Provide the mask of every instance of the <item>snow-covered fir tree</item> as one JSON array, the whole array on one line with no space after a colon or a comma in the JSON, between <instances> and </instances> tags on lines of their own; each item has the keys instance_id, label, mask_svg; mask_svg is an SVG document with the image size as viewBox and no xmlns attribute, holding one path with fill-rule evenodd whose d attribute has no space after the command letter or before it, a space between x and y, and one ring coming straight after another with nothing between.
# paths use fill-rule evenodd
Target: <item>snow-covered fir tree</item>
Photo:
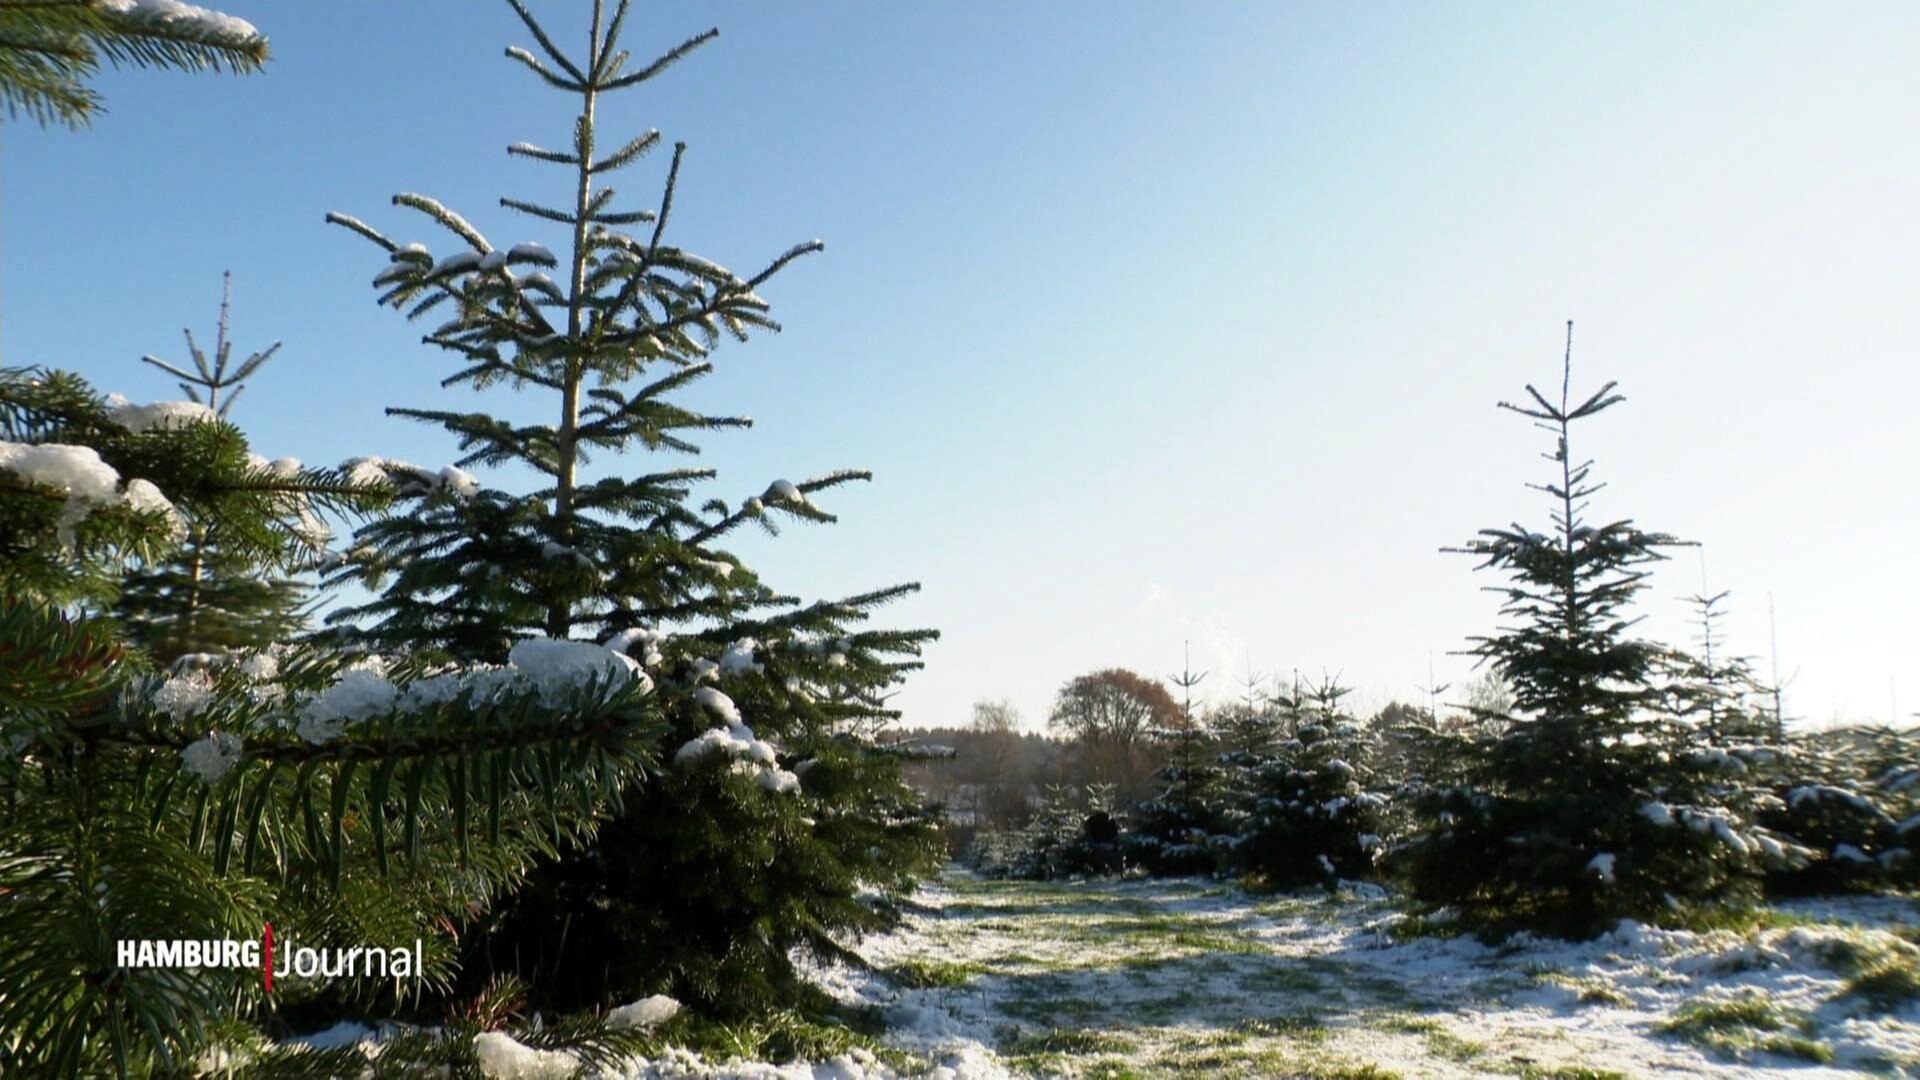
<instances>
[{"instance_id":1,"label":"snow-covered fir tree","mask_svg":"<svg viewBox=\"0 0 1920 1080\"><path fill-rule=\"evenodd\" d=\"M1260 762L1254 775L1252 797L1238 840L1232 846L1234 866L1274 889L1316 884L1332 885L1342 878L1370 878L1383 839L1386 798L1373 788L1372 750L1366 728L1348 713L1341 701L1350 691L1331 676L1294 694L1298 720L1291 737L1276 744L1273 753Z\"/></svg>"},{"instance_id":2,"label":"snow-covered fir tree","mask_svg":"<svg viewBox=\"0 0 1920 1080\"><path fill-rule=\"evenodd\" d=\"M1274 697L1264 689L1264 680L1250 669L1237 683L1240 689L1239 699L1216 704L1206 715L1207 727L1216 746L1218 831L1215 843L1223 866L1232 861L1231 849L1245 833L1252 806L1257 796L1260 769L1274 754L1282 738L1282 718Z\"/></svg>"},{"instance_id":3,"label":"snow-covered fir tree","mask_svg":"<svg viewBox=\"0 0 1920 1080\"><path fill-rule=\"evenodd\" d=\"M507 153L562 174L563 202L502 198L517 219L560 232L559 254L537 241L497 245L459 213L422 194L393 199L451 234L452 252L396 241L356 217L331 215L387 252L374 281L382 305L440 321L425 340L457 361L448 385L532 392L549 421L517 423L486 412L394 407L390 413L443 427L460 442L463 467L521 466L543 481L524 493L477 485L463 471L442 480L390 462L362 462L369 475L418 480L406 511L362 530L342 574L379 590L374 599L332 616L343 639L438 650L471 661L500 662L526 638L603 641L643 671L670 726L657 745L660 769L618 792L615 817L591 844L563 852L468 934L467 990L500 973L523 976L536 1006L594 1005L664 988L718 1013L740 1013L805 997L789 958L795 948L835 955L845 934L886 924L887 902L932 865L932 821L900 779L897 756L872 735L892 715L884 699L935 633L866 628L872 610L915 589L904 584L841 600L803 604L766 584L723 544L789 522L833 522L816 497L870 475L857 469L755 486L735 502L697 494L712 471L671 465L633 474L589 473L590 455L694 453L696 435L750 426L746 417L705 415L676 403L681 391L708 373L719 339L778 329L757 290L820 243L798 244L746 277L668 242L687 146L673 145L656 204L622 209L608 181L661 146L658 132L607 141L598 122L608 97L648 82L716 36L709 30L638 66L620 44L631 11L627 0L593 4L580 49L563 48L518 0L507 0L533 41L507 55L577 106L568 140L555 148L515 142Z\"/></svg>"},{"instance_id":4,"label":"snow-covered fir tree","mask_svg":"<svg viewBox=\"0 0 1920 1080\"><path fill-rule=\"evenodd\" d=\"M210 653L267 643L292 641L305 625L303 605L309 589L295 575L273 571L242 551L230 551L224 534L246 527L245 521L224 521L217 515L190 525L179 549L151 566L133 567L123 578L114 612L132 640L166 663L186 655ZM280 348L279 342L236 361L229 336L231 276L223 278L223 293L211 353L201 348L190 330L185 331L190 370L150 355L143 361L176 377L190 404L204 404L216 418L225 420L247 382ZM302 467L295 458L257 459L254 464L280 478L298 473ZM311 554L321 550L316 521L308 524ZM312 565L312 558L293 563L295 569Z\"/></svg>"},{"instance_id":5,"label":"snow-covered fir tree","mask_svg":"<svg viewBox=\"0 0 1920 1080\"><path fill-rule=\"evenodd\" d=\"M1770 893L1787 896L1860 892L1913 884L1919 871L1912 848L1920 838L1920 741L1911 730L1844 728L1831 731L1802 733L1788 739L1759 778L1771 785L1773 797L1762 811L1760 820L1811 849L1803 862L1770 868L1767 884Z\"/></svg>"},{"instance_id":6,"label":"snow-covered fir tree","mask_svg":"<svg viewBox=\"0 0 1920 1080\"><path fill-rule=\"evenodd\" d=\"M1115 784L1095 783L1079 787L1062 784L1047 785L1042 804L1027 824L1002 845L987 853L978 868L989 875L1038 880L1048 880L1116 873L1123 869L1122 839L1115 817L1120 808L1115 804Z\"/></svg>"},{"instance_id":7,"label":"snow-covered fir tree","mask_svg":"<svg viewBox=\"0 0 1920 1080\"><path fill-rule=\"evenodd\" d=\"M1570 397L1571 323L1560 393L1552 399L1529 384L1526 404L1500 403L1549 433L1553 476L1537 488L1551 499L1550 527L1543 533L1520 525L1484 530L1461 550L1509 578L1497 591L1508 625L1476 641L1472 651L1512 690L1511 713L1489 717L1493 732L1453 738L1452 752L1464 765L1464 782L1435 790L1428 798L1426 828L1402 849L1402 865L1419 900L1457 907L1469 921L1495 930L1517 926L1575 935L1599 932L1620 915L1651 919L1687 902L1754 898L1763 864L1796 858L1794 844L1763 829L1718 797L1731 764L1714 754L1696 755L1695 729L1664 711L1657 679L1667 649L1632 635L1631 603L1673 537L1642 530L1625 520L1595 526L1585 518L1588 500L1599 488L1590 463L1573 456L1571 429L1622 401L1611 382L1583 399Z\"/></svg>"}]
</instances>

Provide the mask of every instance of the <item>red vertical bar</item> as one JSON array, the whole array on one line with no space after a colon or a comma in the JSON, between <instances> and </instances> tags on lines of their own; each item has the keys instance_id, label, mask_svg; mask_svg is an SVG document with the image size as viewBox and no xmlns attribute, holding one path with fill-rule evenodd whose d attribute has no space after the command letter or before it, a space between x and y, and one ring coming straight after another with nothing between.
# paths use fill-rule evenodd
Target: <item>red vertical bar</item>
<instances>
[{"instance_id":1,"label":"red vertical bar","mask_svg":"<svg viewBox=\"0 0 1920 1080\"><path fill-rule=\"evenodd\" d=\"M264 991L270 993L273 988L272 978L273 952L273 933L271 924L267 922L264 926L263 937L263 978Z\"/></svg>"}]
</instances>

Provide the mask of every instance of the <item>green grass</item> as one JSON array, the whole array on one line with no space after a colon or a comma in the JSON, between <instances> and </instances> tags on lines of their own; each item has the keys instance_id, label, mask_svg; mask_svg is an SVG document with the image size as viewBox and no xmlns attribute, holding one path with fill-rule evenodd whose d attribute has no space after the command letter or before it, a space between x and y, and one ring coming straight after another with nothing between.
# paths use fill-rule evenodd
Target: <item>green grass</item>
<instances>
[{"instance_id":1,"label":"green grass","mask_svg":"<svg viewBox=\"0 0 1920 1080\"><path fill-rule=\"evenodd\" d=\"M882 1045L875 1031L857 1030L832 1018L814 1018L792 1010L775 1010L743 1023L720 1023L683 1012L650 1032L660 1043L694 1051L712 1061L748 1060L780 1063L798 1059L825 1060L853 1049L866 1050L903 1073L924 1067L925 1063L899 1050ZM859 1024L864 1017L848 1018Z\"/></svg>"},{"instance_id":2,"label":"green grass","mask_svg":"<svg viewBox=\"0 0 1920 1080\"><path fill-rule=\"evenodd\" d=\"M1297 1013L1245 1019L1234 1023L1232 1030L1254 1037L1281 1038L1311 1042L1325 1041L1330 1031L1320 1016L1310 1013Z\"/></svg>"},{"instance_id":3,"label":"green grass","mask_svg":"<svg viewBox=\"0 0 1920 1080\"><path fill-rule=\"evenodd\" d=\"M1579 977L1557 970L1542 970L1529 973L1535 983L1561 986L1576 992L1576 1002L1585 1005L1606 1005L1618 1007L1629 1007L1632 1000L1601 979Z\"/></svg>"},{"instance_id":4,"label":"green grass","mask_svg":"<svg viewBox=\"0 0 1920 1080\"><path fill-rule=\"evenodd\" d=\"M1441 919L1420 915L1410 915L1393 923L1388 929L1388 935L1396 941L1405 942L1426 938L1447 939L1461 936L1469 932L1471 928L1459 919Z\"/></svg>"},{"instance_id":5,"label":"green grass","mask_svg":"<svg viewBox=\"0 0 1920 1080\"><path fill-rule=\"evenodd\" d=\"M1875 1012L1891 1012L1920 999L1920 968L1911 956L1900 955L1889 958L1860 972L1851 979L1837 997L1863 999Z\"/></svg>"},{"instance_id":6,"label":"green grass","mask_svg":"<svg viewBox=\"0 0 1920 1080\"><path fill-rule=\"evenodd\" d=\"M887 978L904 987L919 989L957 987L965 984L982 971L978 966L968 964L915 958L901 963L886 971Z\"/></svg>"},{"instance_id":7,"label":"green grass","mask_svg":"<svg viewBox=\"0 0 1920 1080\"><path fill-rule=\"evenodd\" d=\"M1830 1047L1807 1036L1813 1028L1809 1017L1780 1010L1758 997L1745 997L1727 1001L1697 1004L1683 1009L1657 1029L1728 1056L1743 1057L1754 1051L1796 1058L1817 1063L1830 1063L1834 1056Z\"/></svg>"},{"instance_id":8,"label":"green grass","mask_svg":"<svg viewBox=\"0 0 1920 1080\"><path fill-rule=\"evenodd\" d=\"M1329 1063L1325 1064L1309 1064L1295 1075L1310 1080L1400 1080L1400 1074L1371 1063Z\"/></svg>"},{"instance_id":9,"label":"green grass","mask_svg":"<svg viewBox=\"0 0 1920 1080\"><path fill-rule=\"evenodd\" d=\"M1524 1080L1629 1080L1627 1074L1616 1071L1576 1065L1548 1066L1522 1065L1516 1074Z\"/></svg>"},{"instance_id":10,"label":"green grass","mask_svg":"<svg viewBox=\"0 0 1920 1080\"><path fill-rule=\"evenodd\" d=\"M1133 1053L1138 1045L1130 1038L1107 1032L1080 1030L1053 1030L1048 1032L1016 1036L1001 1043L1000 1051L1003 1056L1023 1057L1053 1055L1077 1056Z\"/></svg>"},{"instance_id":11,"label":"green grass","mask_svg":"<svg viewBox=\"0 0 1920 1080\"><path fill-rule=\"evenodd\" d=\"M1456 1062L1467 1062L1479 1057L1486 1051L1485 1044L1459 1037L1444 1029L1437 1028L1425 1034L1429 1052L1435 1056Z\"/></svg>"}]
</instances>

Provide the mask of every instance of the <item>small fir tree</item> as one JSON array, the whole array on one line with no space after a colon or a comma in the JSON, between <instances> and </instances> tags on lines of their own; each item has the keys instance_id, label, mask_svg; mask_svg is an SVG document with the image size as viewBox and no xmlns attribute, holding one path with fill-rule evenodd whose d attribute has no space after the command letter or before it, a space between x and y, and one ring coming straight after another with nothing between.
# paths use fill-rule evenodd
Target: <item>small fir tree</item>
<instances>
[{"instance_id":1,"label":"small fir tree","mask_svg":"<svg viewBox=\"0 0 1920 1080\"><path fill-rule=\"evenodd\" d=\"M1168 682L1182 691L1181 710L1177 726L1155 730L1154 737L1166 750L1166 762L1156 774L1162 786L1158 794L1132 807L1127 843L1132 862L1155 875L1186 875L1212 872L1219 848L1218 787L1220 778L1211 739L1193 708L1192 691L1207 675L1191 671L1190 661L1180 674L1166 677Z\"/></svg>"},{"instance_id":2,"label":"small fir tree","mask_svg":"<svg viewBox=\"0 0 1920 1080\"><path fill-rule=\"evenodd\" d=\"M165 664L189 654L208 654L273 642L291 642L305 627L306 585L293 575L272 572L244 551L229 550L222 535L243 525L214 518L189 524L184 542L168 557L149 566L135 567L124 576L114 612L133 641ZM250 377L279 352L278 342L235 363L229 333L231 275L226 275L211 356L201 348L190 330L184 331L192 371L149 355L143 361L176 377L190 403L204 404L217 419L226 420ZM302 466L291 457L271 461L261 458L252 463L275 476L295 475ZM317 557L321 550L318 522L309 522L303 534L310 540L304 554ZM311 556L289 564L296 569L315 564Z\"/></svg>"},{"instance_id":3,"label":"small fir tree","mask_svg":"<svg viewBox=\"0 0 1920 1080\"><path fill-rule=\"evenodd\" d=\"M608 96L647 82L716 36L709 30L635 69L620 44L630 3L593 3L583 55L563 50L519 0L507 0L535 42L507 55L578 104L569 144L557 150L516 142L508 154L563 171L568 201L558 207L508 196L503 207L566 230L562 254L532 242L497 248L463 217L426 196L402 193L393 200L446 228L463 249L436 259L422 244L399 244L354 217L330 215L390 255L374 282L382 301L416 319L434 311L446 319L425 340L457 359L447 384L533 391L552 409L552 423L515 423L487 413L395 407L389 413L441 426L460 441L464 465L522 465L544 481L525 495L485 487L457 500L429 489L402 514L364 529L343 575L379 590L370 602L335 613L336 631L351 641L430 644L458 657L495 662L527 636L604 640L656 677L671 725L655 750L664 767L646 786L621 792L617 816L592 843L552 860L469 935L469 979L518 974L535 1006L601 1004L660 989L735 1016L807 996L788 958L796 949L841 956L843 935L888 924L890 899L931 867L937 839L932 820L901 780L898 757L873 736L894 715L885 698L935 633L864 628L872 610L915 589L911 584L805 606L770 587L721 545L748 529L774 534L780 521L833 522L814 497L870 474L850 469L800 483L778 480L735 505L694 494L712 470L668 468L635 476L588 476L590 453L694 452L693 434L749 426L747 418L704 415L674 401L708 371L719 338L778 329L756 290L819 243L797 245L746 278L666 241L687 148L675 145L656 209L616 209L608 177L641 161L661 140L653 131L606 150L597 119Z\"/></svg>"},{"instance_id":4,"label":"small fir tree","mask_svg":"<svg viewBox=\"0 0 1920 1080\"><path fill-rule=\"evenodd\" d=\"M1375 854L1383 845L1385 797L1372 788L1371 749L1366 731L1345 709L1340 700L1351 691L1329 676L1294 700L1307 702L1294 734L1259 766L1246 822L1233 851L1235 866L1273 889L1315 884L1333 886L1342 878L1360 879L1372 876Z\"/></svg>"},{"instance_id":5,"label":"small fir tree","mask_svg":"<svg viewBox=\"0 0 1920 1080\"><path fill-rule=\"evenodd\" d=\"M1714 744L1747 743L1772 741L1772 724L1762 705L1763 690L1748 658L1729 653L1720 626L1728 591L1707 595L1703 593L1685 598L1695 615L1695 650L1688 652L1675 652L1664 658L1662 667L1667 701L1665 706L1679 721L1692 725L1707 742Z\"/></svg>"},{"instance_id":6,"label":"small fir tree","mask_svg":"<svg viewBox=\"0 0 1920 1080\"><path fill-rule=\"evenodd\" d=\"M1242 692L1239 700L1217 705L1208 714L1207 725L1218 750L1218 799L1219 834L1216 841L1224 865L1232 863L1231 849L1246 832L1251 807L1257 797L1259 770L1274 755L1281 740L1281 718L1271 695L1263 689L1264 679L1249 667L1247 674L1237 682Z\"/></svg>"}]
</instances>

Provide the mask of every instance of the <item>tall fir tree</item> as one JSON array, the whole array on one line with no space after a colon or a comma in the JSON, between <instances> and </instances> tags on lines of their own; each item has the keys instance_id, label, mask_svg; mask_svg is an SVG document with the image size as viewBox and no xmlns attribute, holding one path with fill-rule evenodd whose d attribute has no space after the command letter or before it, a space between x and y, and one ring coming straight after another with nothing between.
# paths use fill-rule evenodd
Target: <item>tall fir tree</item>
<instances>
[{"instance_id":1,"label":"tall fir tree","mask_svg":"<svg viewBox=\"0 0 1920 1080\"><path fill-rule=\"evenodd\" d=\"M1623 401L1610 382L1582 400L1571 397L1571 322L1559 393L1552 399L1529 384L1527 404L1500 403L1550 434L1552 477L1536 487L1551 501L1550 528L1544 534L1519 525L1483 531L1461 549L1510 579L1495 590L1511 624L1475 641L1473 653L1512 689L1511 712L1487 718L1495 732L1456 738L1451 749L1465 764L1465 783L1439 788L1429 796L1427 828L1403 849L1411 885L1421 901L1459 907L1469 920L1495 930L1518 926L1572 935L1598 933L1619 916L1653 919L1686 902L1752 898L1764 860L1791 857L1791 844L1767 833L1713 797L1720 768L1691 754L1693 729L1662 711L1657 677L1668 650L1632 635L1631 602L1644 587L1649 568L1678 540L1622 520L1595 526L1585 518L1589 498L1600 489L1589 462L1573 456L1571 429Z\"/></svg>"},{"instance_id":2,"label":"tall fir tree","mask_svg":"<svg viewBox=\"0 0 1920 1080\"><path fill-rule=\"evenodd\" d=\"M460 465L519 465L544 479L525 495L486 487L458 500L427 490L406 512L364 529L342 575L379 589L374 599L333 616L344 639L435 646L455 656L494 662L527 636L605 640L655 677L671 726L657 747L662 766L645 786L621 793L617 816L592 843L547 863L517 895L469 934L473 976L517 972L537 1005L606 1003L638 991L668 990L719 1013L740 1013L806 997L788 957L796 949L840 956L842 936L889 922L888 901L933 865L934 824L902 781L896 754L871 736L892 715L885 698L935 633L863 628L873 610L916 589L904 584L841 600L805 604L768 586L721 544L754 527L774 535L779 522L833 522L813 497L870 474L852 469L797 483L781 479L735 504L694 494L712 470L670 467L636 476L588 476L590 452L695 452L693 434L750 426L747 418L706 415L675 403L679 394L713 369L709 357L721 337L777 330L757 289L820 243L798 244L747 278L666 241L687 146L675 144L656 209L617 210L608 177L643 160L661 139L651 131L604 150L598 121L605 98L649 81L715 37L715 30L691 38L636 69L620 43L631 5L595 0L581 54L564 50L519 0L506 0L534 41L506 55L578 105L569 143L559 150L516 142L507 153L563 172L564 205L502 197L501 206L566 231L561 255L535 242L496 248L468 220L425 195L400 194L393 201L444 226L463 249L436 259L422 244L398 244L354 217L329 215L389 253L374 282L382 302L417 318L436 311L446 318L425 340L457 359L447 385L535 391L552 411L550 423L514 423L488 413L394 407L389 413L444 427L466 452ZM410 467L371 461L365 467L404 474Z\"/></svg>"},{"instance_id":3,"label":"tall fir tree","mask_svg":"<svg viewBox=\"0 0 1920 1080\"><path fill-rule=\"evenodd\" d=\"M165 560L134 568L124 576L114 611L131 639L164 663L189 655L209 654L271 642L291 642L304 628L306 587L296 576L261 564L244 550L231 550L222 534L245 525L241 522L223 522L217 517L189 524L183 544ZM223 276L223 291L211 354L201 348L190 330L183 331L192 368L188 370L153 356L142 357L144 362L175 377L190 403L205 404L217 419L227 419L247 380L278 353L280 342L235 361L229 333L231 274ZM310 541L290 570L313 566L323 547L312 523L303 535ZM270 461L260 457L254 464L276 475L294 475L302 466L291 457Z\"/></svg>"}]
</instances>

